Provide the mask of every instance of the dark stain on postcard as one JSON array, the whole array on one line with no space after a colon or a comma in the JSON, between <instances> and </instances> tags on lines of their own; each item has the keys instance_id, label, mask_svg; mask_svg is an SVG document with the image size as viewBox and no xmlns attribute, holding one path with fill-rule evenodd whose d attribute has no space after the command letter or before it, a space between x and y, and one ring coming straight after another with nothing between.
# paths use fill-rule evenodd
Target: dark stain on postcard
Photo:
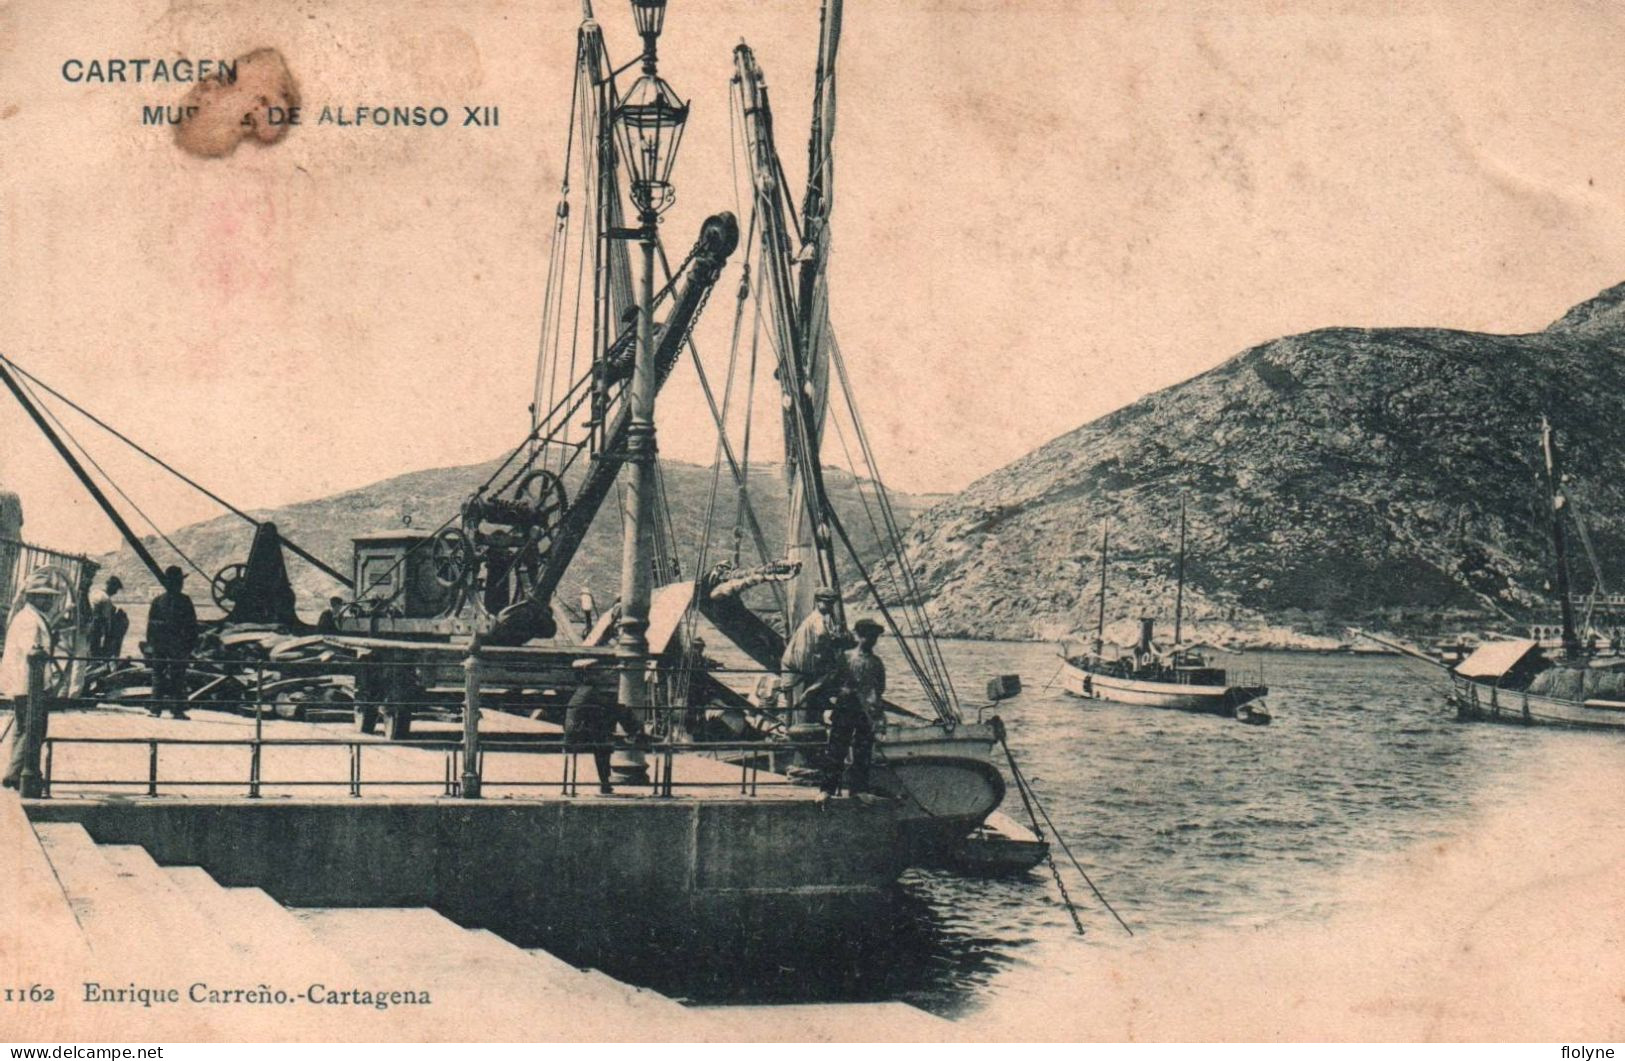
<instances>
[{"instance_id":1,"label":"dark stain on postcard","mask_svg":"<svg viewBox=\"0 0 1625 1061\"><path fill-rule=\"evenodd\" d=\"M192 155L205 158L229 157L245 139L263 147L276 143L287 134L289 125L265 120L270 108L294 108L301 102L297 86L283 57L275 48L262 47L236 59L234 79L214 78L198 82L181 101L185 116L175 127L176 144Z\"/></svg>"}]
</instances>

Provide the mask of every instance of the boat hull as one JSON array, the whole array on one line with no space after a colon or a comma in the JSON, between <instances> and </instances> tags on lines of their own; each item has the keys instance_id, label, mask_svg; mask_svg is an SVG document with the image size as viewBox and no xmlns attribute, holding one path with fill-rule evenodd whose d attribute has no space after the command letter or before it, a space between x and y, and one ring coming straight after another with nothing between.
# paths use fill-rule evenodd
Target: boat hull
<instances>
[{"instance_id":1,"label":"boat hull","mask_svg":"<svg viewBox=\"0 0 1625 1061\"><path fill-rule=\"evenodd\" d=\"M1266 695L1267 689L1261 686L1193 685L1138 680L1102 674L1067 662L1062 667L1062 688L1068 693L1079 697L1132 705L1235 717L1239 708Z\"/></svg>"},{"instance_id":2,"label":"boat hull","mask_svg":"<svg viewBox=\"0 0 1625 1061\"><path fill-rule=\"evenodd\" d=\"M975 876L1002 876L1023 874L1037 866L1049 855L1050 845L1037 832L996 811L948 852L940 864L944 867Z\"/></svg>"},{"instance_id":3,"label":"boat hull","mask_svg":"<svg viewBox=\"0 0 1625 1061\"><path fill-rule=\"evenodd\" d=\"M959 843L984 823L1002 802L1008 787L992 756L998 737L990 722L956 725L894 726L878 737L871 758L869 790L895 803L904 858L909 865L942 865ZM814 755L774 750L763 760L767 768L809 785L821 782L824 768Z\"/></svg>"},{"instance_id":4,"label":"boat hull","mask_svg":"<svg viewBox=\"0 0 1625 1061\"><path fill-rule=\"evenodd\" d=\"M1450 700L1461 720L1593 729L1625 730L1625 702L1602 700L1575 701L1497 687L1493 684L1453 676Z\"/></svg>"},{"instance_id":5,"label":"boat hull","mask_svg":"<svg viewBox=\"0 0 1625 1061\"><path fill-rule=\"evenodd\" d=\"M995 811L1006 794L1006 783L992 756L997 739L993 725L978 723L949 726L940 723L922 726L892 726L877 739L871 765L870 788L899 802L899 825L910 865L936 864Z\"/></svg>"}]
</instances>

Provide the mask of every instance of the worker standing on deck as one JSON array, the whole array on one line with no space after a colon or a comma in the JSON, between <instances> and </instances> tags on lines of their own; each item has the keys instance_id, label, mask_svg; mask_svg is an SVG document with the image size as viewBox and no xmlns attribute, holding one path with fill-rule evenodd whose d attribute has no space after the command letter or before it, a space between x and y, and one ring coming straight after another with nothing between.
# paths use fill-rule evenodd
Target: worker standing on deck
<instances>
[{"instance_id":1,"label":"worker standing on deck","mask_svg":"<svg viewBox=\"0 0 1625 1061\"><path fill-rule=\"evenodd\" d=\"M636 746L647 746L648 739L640 720L630 708L613 702L613 693L593 687L582 674L580 683L572 694L568 704L565 723L565 747L568 752L582 746L590 746L594 760L600 794L609 795L614 791L611 781L612 744L616 727L620 726L629 741Z\"/></svg>"},{"instance_id":2,"label":"worker standing on deck","mask_svg":"<svg viewBox=\"0 0 1625 1061\"><path fill-rule=\"evenodd\" d=\"M111 661L120 657L129 622L127 613L116 605L115 598L123 587L121 580L116 575L108 577L102 590L95 591L90 598L90 620L89 639L90 655L99 661Z\"/></svg>"},{"instance_id":3,"label":"worker standing on deck","mask_svg":"<svg viewBox=\"0 0 1625 1061\"><path fill-rule=\"evenodd\" d=\"M150 604L147 625L147 644L154 659L154 698L149 709L154 716L160 716L166 704L176 719L187 719L185 711L188 693L186 678L189 660L198 640L199 628L193 603L183 590L185 575L179 566L172 565L165 570L162 581L165 590Z\"/></svg>"},{"instance_id":4,"label":"worker standing on deck","mask_svg":"<svg viewBox=\"0 0 1625 1061\"><path fill-rule=\"evenodd\" d=\"M12 753L3 779L4 787L17 789L32 735L30 730L33 720L26 708L28 692L28 657L38 647L50 652L52 638L46 611L57 597L56 590L36 582L24 588L23 603L18 607L7 628L4 651L0 658L0 698L12 708L14 720L12 727Z\"/></svg>"},{"instance_id":5,"label":"worker standing on deck","mask_svg":"<svg viewBox=\"0 0 1625 1061\"><path fill-rule=\"evenodd\" d=\"M823 789L832 796L838 791L849 753L851 758L849 793L856 795L867 791L871 759L876 733L884 728L885 667L874 649L883 628L878 622L864 617L853 626L859 645L845 654L832 714L828 743L829 770Z\"/></svg>"},{"instance_id":6,"label":"worker standing on deck","mask_svg":"<svg viewBox=\"0 0 1625 1061\"><path fill-rule=\"evenodd\" d=\"M580 638L584 642L589 638L596 624L598 617L595 599L589 587L583 584L580 589L579 606L581 613L581 629Z\"/></svg>"},{"instance_id":7,"label":"worker standing on deck","mask_svg":"<svg viewBox=\"0 0 1625 1061\"><path fill-rule=\"evenodd\" d=\"M799 707L803 721L810 724L821 723L824 710L832 705L837 690L837 679L842 670L843 654L853 643L835 615L835 606L839 599L836 590L821 587L815 594L816 610L807 616L793 634L781 658L787 703L792 713Z\"/></svg>"}]
</instances>

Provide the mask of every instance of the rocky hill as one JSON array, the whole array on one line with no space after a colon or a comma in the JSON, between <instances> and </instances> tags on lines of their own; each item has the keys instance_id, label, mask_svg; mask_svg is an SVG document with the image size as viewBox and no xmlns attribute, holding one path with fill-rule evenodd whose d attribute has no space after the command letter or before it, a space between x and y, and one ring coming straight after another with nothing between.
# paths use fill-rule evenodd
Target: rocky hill
<instances>
[{"instance_id":1,"label":"rocky hill","mask_svg":"<svg viewBox=\"0 0 1625 1061\"><path fill-rule=\"evenodd\" d=\"M1158 392L1058 438L917 518L909 534L908 555L942 633L1049 638L1095 628L1100 530L1108 521L1112 545L1107 615L1120 639L1135 615L1171 616L1178 502L1183 492L1189 509L1187 609L1214 636L1269 641L1320 634L1336 639L1348 623L1398 629L1513 625L1545 610L1550 550L1538 435L1541 413L1550 415L1563 450L1572 506L1583 522L1608 587L1625 590L1625 284L1569 310L1542 333L1497 336L1439 329L1327 329L1267 342L1194 379ZM1570 530L1576 593L1595 583L1582 540Z\"/></svg>"},{"instance_id":2,"label":"rocky hill","mask_svg":"<svg viewBox=\"0 0 1625 1061\"><path fill-rule=\"evenodd\" d=\"M250 513L258 519L274 521L281 533L341 571L349 572L352 535L401 528L406 516L414 528L433 530L457 512L462 500L498 466L492 463L418 471L333 496ZM589 585L604 605L619 589L620 520L613 498L599 514L559 593L572 604L580 585ZM693 566L710 497L711 469L665 460L662 473L680 560L686 571ZM207 574L245 559L254 529L235 517L229 515L187 526L170 535L177 545ZM876 550L870 522L861 516L856 480L843 470L826 468L826 482L860 552ZM312 566L290 555L287 560L301 610L309 620L339 586ZM156 594L156 586L128 546L100 560L125 581L137 599ZM709 556L712 563L733 554L734 496L725 474ZM784 537L783 507L758 499L754 507L770 548L782 552ZM892 494L899 520L905 522L940 496ZM779 465L753 465L749 476L754 483L776 483L783 472ZM188 590L201 606L208 600L208 588L195 571L189 571ZM177 562L173 552L157 538L144 539L161 563ZM749 533L742 543L745 564L756 562Z\"/></svg>"}]
</instances>

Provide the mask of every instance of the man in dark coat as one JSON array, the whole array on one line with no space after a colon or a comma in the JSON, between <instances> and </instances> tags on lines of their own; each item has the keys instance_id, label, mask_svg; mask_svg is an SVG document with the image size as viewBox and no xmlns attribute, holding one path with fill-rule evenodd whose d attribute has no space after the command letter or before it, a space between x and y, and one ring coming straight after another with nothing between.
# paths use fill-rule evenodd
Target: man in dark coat
<instances>
[{"instance_id":1,"label":"man in dark coat","mask_svg":"<svg viewBox=\"0 0 1625 1061\"><path fill-rule=\"evenodd\" d=\"M335 595L329 598L328 607L320 613L316 626L316 633L321 634L338 634L340 630L337 617L345 602L343 598Z\"/></svg>"},{"instance_id":2,"label":"man in dark coat","mask_svg":"<svg viewBox=\"0 0 1625 1061\"><path fill-rule=\"evenodd\" d=\"M194 605L182 589L185 575L179 566L172 565L165 570L162 582L165 590L151 602L148 615L146 641L153 659L154 698L149 709L155 717L167 706L176 719L185 719L188 690L186 677L189 659L197 644L199 631Z\"/></svg>"},{"instance_id":3,"label":"man in dark coat","mask_svg":"<svg viewBox=\"0 0 1625 1061\"><path fill-rule=\"evenodd\" d=\"M867 792L872 756L877 730L884 727L885 669L874 649L883 627L873 619L863 618L853 625L859 644L844 657L838 678L838 691L834 698L827 744L828 770L823 788L829 796L839 791L849 752L852 764L847 779L849 793L854 796Z\"/></svg>"}]
</instances>

